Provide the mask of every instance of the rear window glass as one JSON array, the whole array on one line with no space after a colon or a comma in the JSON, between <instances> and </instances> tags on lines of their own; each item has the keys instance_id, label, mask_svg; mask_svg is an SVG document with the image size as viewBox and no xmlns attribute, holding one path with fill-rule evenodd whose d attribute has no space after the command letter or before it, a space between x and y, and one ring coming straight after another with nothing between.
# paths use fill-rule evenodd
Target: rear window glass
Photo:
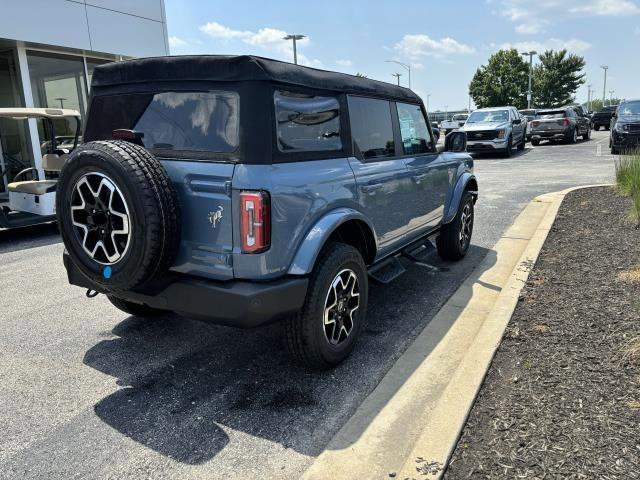
<instances>
[{"instance_id":1,"label":"rear window glass","mask_svg":"<svg viewBox=\"0 0 640 480\"><path fill-rule=\"evenodd\" d=\"M543 119L547 119L564 118L567 116L565 111L544 111L538 113L538 118Z\"/></svg>"},{"instance_id":2,"label":"rear window glass","mask_svg":"<svg viewBox=\"0 0 640 480\"><path fill-rule=\"evenodd\" d=\"M365 159L395 156L395 149L390 105L388 101L361 97L349 97L349 112L352 136L356 153Z\"/></svg>"},{"instance_id":3,"label":"rear window glass","mask_svg":"<svg viewBox=\"0 0 640 480\"><path fill-rule=\"evenodd\" d=\"M342 150L342 141L340 135L340 112L338 100L333 97L315 96L285 92L276 92L274 96L277 125L277 138L279 150L285 152L316 151L331 151Z\"/></svg>"},{"instance_id":4,"label":"rear window glass","mask_svg":"<svg viewBox=\"0 0 640 480\"><path fill-rule=\"evenodd\" d=\"M205 92L167 92L152 94L141 93L109 96L96 96L92 103L85 136L92 139L111 138L111 132L116 129L125 129L134 130L143 134L142 141L146 148L160 150L199 151L217 153L231 153L238 147L239 135L239 96L235 92L217 91Z\"/></svg>"},{"instance_id":5,"label":"rear window glass","mask_svg":"<svg viewBox=\"0 0 640 480\"><path fill-rule=\"evenodd\" d=\"M615 105L611 105L613 106L604 106L601 111L604 112L614 112L617 108L619 106Z\"/></svg>"}]
</instances>

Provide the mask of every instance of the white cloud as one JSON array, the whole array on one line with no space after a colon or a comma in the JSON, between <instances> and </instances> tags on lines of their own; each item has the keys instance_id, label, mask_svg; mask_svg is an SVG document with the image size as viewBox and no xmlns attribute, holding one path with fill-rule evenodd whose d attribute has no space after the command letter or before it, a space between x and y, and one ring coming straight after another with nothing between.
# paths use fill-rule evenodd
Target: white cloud
<instances>
[{"instance_id":1,"label":"white cloud","mask_svg":"<svg viewBox=\"0 0 640 480\"><path fill-rule=\"evenodd\" d=\"M545 27L554 19L565 18L569 15L598 16L624 16L640 14L640 7L636 0L580 0L577 5L568 7L566 0L500 0L501 8L497 11L503 16L507 17L516 24L515 29L518 34L536 34L544 32ZM496 4L495 0L486 0L490 4Z\"/></svg>"},{"instance_id":2,"label":"white cloud","mask_svg":"<svg viewBox=\"0 0 640 480\"><path fill-rule=\"evenodd\" d=\"M474 48L461 43L450 37L446 37L439 40L435 40L424 34L405 34L401 41L395 44L394 50L403 56L408 58L413 61L429 56L441 59L449 55L456 54L470 54L475 52Z\"/></svg>"},{"instance_id":3,"label":"white cloud","mask_svg":"<svg viewBox=\"0 0 640 480\"><path fill-rule=\"evenodd\" d=\"M169 40L169 46L173 48L185 46L187 45L187 41L184 40L176 36L170 36L168 40Z\"/></svg>"},{"instance_id":4,"label":"white cloud","mask_svg":"<svg viewBox=\"0 0 640 480\"><path fill-rule=\"evenodd\" d=\"M544 25L545 22L539 21L531 21L528 23L523 23L515 26L515 31L520 34L537 34L545 32Z\"/></svg>"},{"instance_id":5,"label":"white cloud","mask_svg":"<svg viewBox=\"0 0 640 480\"><path fill-rule=\"evenodd\" d=\"M353 62L351 60L345 59L338 59L340 60L336 60L336 64L337 64L344 67L349 67L353 66Z\"/></svg>"},{"instance_id":6,"label":"white cloud","mask_svg":"<svg viewBox=\"0 0 640 480\"><path fill-rule=\"evenodd\" d=\"M571 53L582 53L591 48L591 44L585 41L574 38L566 40L551 38L543 42L530 41L511 43L507 43L500 45L500 49L505 49L514 48L521 52L526 51L535 51L541 53L547 50L557 50L566 49Z\"/></svg>"},{"instance_id":7,"label":"white cloud","mask_svg":"<svg viewBox=\"0 0 640 480\"><path fill-rule=\"evenodd\" d=\"M590 15L603 16L621 16L632 15L640 13L640 8L633 0L594 0L582 3L577 6L570 8L569 11L573 13L585 13Z\"/></svg>"},{"instance_id":8,"label":"white cloud","mask_svg":"<svg viewBox=\"0 0 640 480\"><path fill-rule=\"evenodd\" d=\"M288 32L282 30L268 27L261 28L257 31L241 30L235 30L216 22L209 22L199 27L199 30L212 38L220 40L224 42L239 41L252 46L258 47L284 60L289 61L293 60L293 49L292 42L284 39ZM298 50L297 55L299 64L318 68L322 68L322 62L317 59L310 59L300 52L300 48L309 45L309 39L305 38L297 41Z\"/></svg>"}]
</instances>

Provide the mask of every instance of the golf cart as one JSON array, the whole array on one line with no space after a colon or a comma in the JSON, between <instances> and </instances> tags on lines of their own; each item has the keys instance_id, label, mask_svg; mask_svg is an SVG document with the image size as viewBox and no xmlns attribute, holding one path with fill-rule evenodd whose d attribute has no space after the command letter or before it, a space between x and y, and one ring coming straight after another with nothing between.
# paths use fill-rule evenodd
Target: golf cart
<instances>
[{"instance_id":1,"label":"golf cart","mask_svg":"<svg viewBox=\"0 0 640 480\"><path fill-rule=\"evenodd\" d=\"M47 142L43 143L42 156L42 171L46 172L46 176L42 179L37 168L25 164L8 153L3 152L0 131L0 179L8 193L8 206L5 200L0 199L0 228L15 228L55 221L55 197L57 177L70 152L77 146L80 132L80 114L76 110L48 108L0 108L0 118L8 118L16 120L35 119L42 119L44 128L50 138ZM57 137L54 122L58 119L75 119L75 135L70 139L68 135ZM9 178L11 170L21 169L13 178Z\"/></svg>"}]
</instances>

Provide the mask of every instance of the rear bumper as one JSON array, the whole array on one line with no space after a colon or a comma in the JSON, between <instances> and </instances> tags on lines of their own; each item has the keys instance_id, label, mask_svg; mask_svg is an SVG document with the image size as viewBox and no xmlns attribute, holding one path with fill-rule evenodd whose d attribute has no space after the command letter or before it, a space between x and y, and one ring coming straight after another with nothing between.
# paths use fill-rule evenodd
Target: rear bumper
<instances>
[{"instance_id":1,"label":"rear bumper","mask_svg":"<svg viewBox=\"0 0 640 480\"><path fill-rule=\"evenodd\" d=\"M185 316L195 318L217 324L248 328L262 325L299 311L303 305L307 291L308 279L301 277L287 277L275 281L263 282L235 281L220 282L178 275L174 275L168 280L163 281L161 286L151 287L142 292L127 291L117 292L116 296L123 299L147 305L151 307L175 312ZM70 284L104 293L109 293L85 277L65 252L63 259Z\"/></svg>"},{"instance_id":2,"label":"rear bumper","mask_svg":"<svg viewBox=\"0 0 640 480\"><path fill-rule=\"evenodd\" d=\"M557 139L565 139L570 138L571 132L570 130L552 130L548 131L531 131L531 139L534 140Z\"/></svg>"}]
</instances>

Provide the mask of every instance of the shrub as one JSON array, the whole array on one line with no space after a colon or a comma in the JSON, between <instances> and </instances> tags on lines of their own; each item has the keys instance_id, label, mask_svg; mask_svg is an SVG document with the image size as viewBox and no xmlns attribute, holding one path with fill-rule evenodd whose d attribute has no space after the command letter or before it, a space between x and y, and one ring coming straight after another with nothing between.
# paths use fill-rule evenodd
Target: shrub
<instances>
[{"instance_id":1,"label":"shrub","mask_svg":"<svg viewBox=\"0 0 640 480\"><path fill-rule=\"evenodd\" d=\"M632 214L636 221L638 226L640 226L640 150L635 150L619 157L616 162L616 183L619 190L625 195L630 197L632 201Z\"/></svg>"}]
</instances>

